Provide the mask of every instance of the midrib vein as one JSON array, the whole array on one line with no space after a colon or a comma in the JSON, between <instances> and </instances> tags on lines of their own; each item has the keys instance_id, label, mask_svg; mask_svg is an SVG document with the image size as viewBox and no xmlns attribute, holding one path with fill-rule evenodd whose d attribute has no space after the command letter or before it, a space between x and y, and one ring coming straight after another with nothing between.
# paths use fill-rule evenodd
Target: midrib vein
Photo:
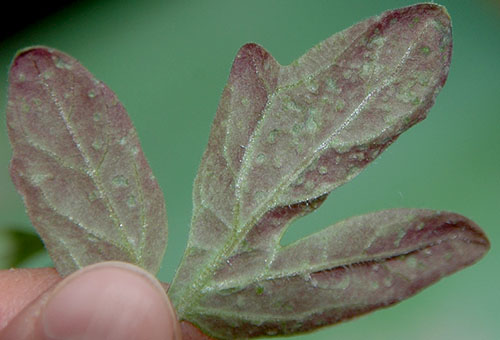
<instances>
[{"instance_id":1,"label":"midrib vein","mask_svg":"<svg viewBox=\"0 0 500 340\"><path fill-rule=\"evenodd\" d=\"M135 248L130 244L122 224L104 188L98 177L98 172L92 166L90 158L82 148L78 140L77 134L71 126L67 118L64 110L52 89L47 82L43 78L35 61L34 65L38 72L38 77L40 82L47 92L50 99L57 108L57 112L69 134L70 135L75 146L78 150L82 157L88 170L86 174L92 181L99 192L109 212L110 216L121 236L123 244L126 244L125 250L133 255L133 258L138 259L142 259L136 252Z\"/></svg>"},{"instance_id":2,"label":"midrib vein","mask_svg":"<svg viewBox=\"0 0 500 340\"><path fill-rule=\"evenodd\" d=\"M391 74L385 78L382 85L370 91L356 108L332 134L315 148L311 156L302 162L295 172L290 176L285 176L265 202L256 208L256 212L244 225L240 226L241 194L241 184L250 167L247 155L252 154L250 151L255 144L256 136L260 130L267 115L270 101L284 88L278 87L267 102L261 119L249 139L249 143L244 155L238 177L235 182L235 199L236 203L234 206L234 231L219 252L206 262L206 266L199 274L197 279L187 288L181 289L179 302L176 306L179 316L183 319L186 306L191 305L195 305L199 298L203 295L201 291L203 287L207 286L210 277L215 272L216 268L215 264L220 263L221 259L228 257L240 243L248 232L265 213L267 210L267 204L276 200L283 191L287 188L284 184L288 182L293 182L300 174L303 169L315 159L316 155L330 144L332 140L356 119L372 97L391 84L395 79L395 75L399 72L423 34L420 35L414 43L410 44ZM344 49L341 53L337 55L336 60L346 52L359 38L359 35L355 41ZM303 81L302 77L300 80L295 83L284 87L288 88ZM427 22L421 32L423 32L430 25ZM332 62L328 67L332 66L336 62ZM189 295L189 299L184 298Z\"/></svg>"}]
</instances>

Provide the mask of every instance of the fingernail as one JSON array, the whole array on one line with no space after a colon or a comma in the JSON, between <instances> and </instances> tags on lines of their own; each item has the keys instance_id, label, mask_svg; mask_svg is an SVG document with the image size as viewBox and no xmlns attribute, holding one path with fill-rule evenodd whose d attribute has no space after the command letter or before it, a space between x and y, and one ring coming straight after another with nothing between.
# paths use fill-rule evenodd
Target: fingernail
<instances>
[{"instance_id":1,"label":"fingernail","mask_svg":"<svg viewBox=\"0 0 500 340\"><path fill-rule=\"evenodd\" d=\"M159 283L151 275L136 267L128 264L116 262L108 262L90 266L68 278L61 286L56 288L43 309L41 317L43 331L47 339L56 340L134 339L173 339L177 327L172 307Z\"/></svg>"}]
</instances>

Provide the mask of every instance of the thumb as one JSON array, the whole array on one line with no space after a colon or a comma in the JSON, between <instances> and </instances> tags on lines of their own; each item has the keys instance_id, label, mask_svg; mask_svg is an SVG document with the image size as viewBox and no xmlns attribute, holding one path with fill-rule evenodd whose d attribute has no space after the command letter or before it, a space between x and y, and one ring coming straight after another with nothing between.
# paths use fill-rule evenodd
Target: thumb
<instances>
[{"instance_id":1,"label":"thumb","mask_svg":"<svg viewBox=\"0 0 500 340\"><path fill-rule=\"evenodd\" d=\"M137 267L123 262L105 262L86 267L70 275L41 296L17 315L7 326L0 335L2 340L60 340L73 339L77 340L120 339L156 340L181 339L180 328L169 300L159 282L152 275Z\"/></svg>"}]
</instances>

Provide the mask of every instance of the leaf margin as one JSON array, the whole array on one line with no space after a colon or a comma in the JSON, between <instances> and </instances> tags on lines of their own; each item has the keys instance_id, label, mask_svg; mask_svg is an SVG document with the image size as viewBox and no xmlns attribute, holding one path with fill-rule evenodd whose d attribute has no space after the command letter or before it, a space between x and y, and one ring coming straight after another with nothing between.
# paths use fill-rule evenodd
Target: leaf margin
<instances>
[{"instance_id":1,"label":"leaf margin","mask_svg":"<svg viewBox=\"0 0 500 340\"><path fill-rule=\"evenodd\" d=\"M42 238L59 273L64 276L85 265L106 260L121 260L140 265L152 273L156 273L162 260L166 247L168 228L163 194L145 158L135 129L125 109L111 89L92 75L82 64L72 57L51 47L36 45L18 51L12 61L9 73L9 85L7 109L7 125L13 152L10 167L11 176L16 187L22 197L33 224ZM51 214L49 210L57 211L47 200L47 196L43 191L37 189L37 184L20 173L29 168L29 158L18 157L20 144L34 145L33 137L20 126L18 114L33 113L33 107L19 105L19 98L26 103L24 98L15 87L17 83L25 82L26 73L18 69L20 60L38 52L41 55L37 61L42 63L50 60L54 65L43 65L47 68L44 74L38 73L41 86L45 87L53 105L64 105L62 97L57 98L56 94L42 78L48 81L54 77L54 73L61 72L60 77L66 77L74 81L77 77L80 82L72 85L71 90L75 96L75 88L88 86L88 99L103 100L104 112L90 112L93 106L83 107L82 121L90 124L92 120L96 125L101 120L109 119L103 127L104 134L129 128L128 134L122 137L119 143L125 145L120 153L112 159L119 165L119 160L132 150L136 175L135 185L141 197L134 197L134 203L141 206L141 217L151 222L157 217L160 222L148 229L157 229L160 233L153 238L146 231L147 221L142 225L141 242L146 242L150 247L141 244L127 246L123 243L116 243L111 239L105 240L94 249L101 249L79 263L69 251L61 237L54 236L53 232L54 226L45 225L42 216ZM85 237L85 233L75 237L86 240L86 246L93 247L89 243L96 242L102 235L102 221L92 221L97 234ZM46 148L39 149L57 161L64 156L64 152L53 152ZM88 198L91 202L100 200L102 196L111 195L107 181L107 189ZM61 107L57 107L61 119L73 118L73 106L69 111L69 117ZM102 140L99 144L85 145L88 151L91 147L97 150L103 147ZM90 177L95 174L92 165L85 172ZM150 197L142 197L142 190L151 190ZM126 243L131 242L128 233L124 230ZM84 246L69 246L73 251ZM26 88L38 86L31 82ZM35 60L33 61L35 69L39 71ZM79 143L74 139L76 147L80 148ZM157 203L151 204L151 199L156 199ZM108 148L115 145L111 144L104 144ZM85 251L81 254L76 256L85 257ZM53 126L48 126L49 135ZM125 224L119 221L120 229ZM74 97L75 102L83 99ZM107 149L102 159L105 160ZM120 184L117 179L115 187ZM40 108L38 113L43 114ZM117 120L113 121L113 115ZM70 223L72 218L68 216ZM98 135L99 139L104 136ZM155 251L150 250L156 247ZM63 72L68 72L65 76ZM74 235L74 231L69 233Z\"/></svg>"}]
</instances>

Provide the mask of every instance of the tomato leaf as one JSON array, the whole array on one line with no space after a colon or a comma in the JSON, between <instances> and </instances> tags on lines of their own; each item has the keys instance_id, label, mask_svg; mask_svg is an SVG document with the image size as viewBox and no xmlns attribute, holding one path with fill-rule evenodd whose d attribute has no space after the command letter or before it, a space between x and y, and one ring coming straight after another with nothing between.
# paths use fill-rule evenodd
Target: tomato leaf
<instances>
[{"instance_id":1,"label":"tomato leaf","mask_svg":"<svg viewBox=\"0 0 500 340\"><path fill-rule=\"evenodd\" d=\"M58 51L43 47L33 47L20 52L13 61L9 76L9 92L7 114L8 131L13 150L11 165L11 176L18 190L22 194L31 220L44 242L59 273L65 275L92 263L108 260L121 260L139 265L154 273L158 270L165 249L167 236L165 204L162 193L143 154L136 132L124 108L110 89L95 78L74 59Z\"/></svg>"},{"instance_id":2,"label":"tomato leaf","mask_svg":"<svg viewBox=\"0 0 500 340\"><path fill-rule=\"evenodd\" d=\"M253 337L267 335L284 335L295 334L342 321L398 302L414 294L443 277L477 261L490 248L486 237L475 223L457 214L428 210L406 209L395 209L350 218L276 251L258 275L246 269L248 254L240 253L228 258L231 265L218 270L210 287L206 287L195 308L188 315L189 320L216 337L229 339Z\"/></svg>"},{"instance_id":3,"label":"tomato leaf","mask_svg":"<svg viewBox=\"0 0 500 340\"><path fill-rule=\"evenodd\" d=\"M325 40L289 66L282 66L263 48L255 44L247 44L240 49L233 64L227 85L222 95L206 150L195 181L193 217L188 246L169 293L180 319L193 323L210 336L227 339L256 336L294 334L337 322L401 300L440 278L477 260L488 248L487 238L474 223L458 215L422 210L392 210L350 219L287 247L280 246L280 238L293 220L318 208L332 190L353 178L407 129L424 118L446 80L451 59L452 43L450 18L443 7L433 4L421 4L387 12L359 23Z\"/></svg>"}]
</instances>

